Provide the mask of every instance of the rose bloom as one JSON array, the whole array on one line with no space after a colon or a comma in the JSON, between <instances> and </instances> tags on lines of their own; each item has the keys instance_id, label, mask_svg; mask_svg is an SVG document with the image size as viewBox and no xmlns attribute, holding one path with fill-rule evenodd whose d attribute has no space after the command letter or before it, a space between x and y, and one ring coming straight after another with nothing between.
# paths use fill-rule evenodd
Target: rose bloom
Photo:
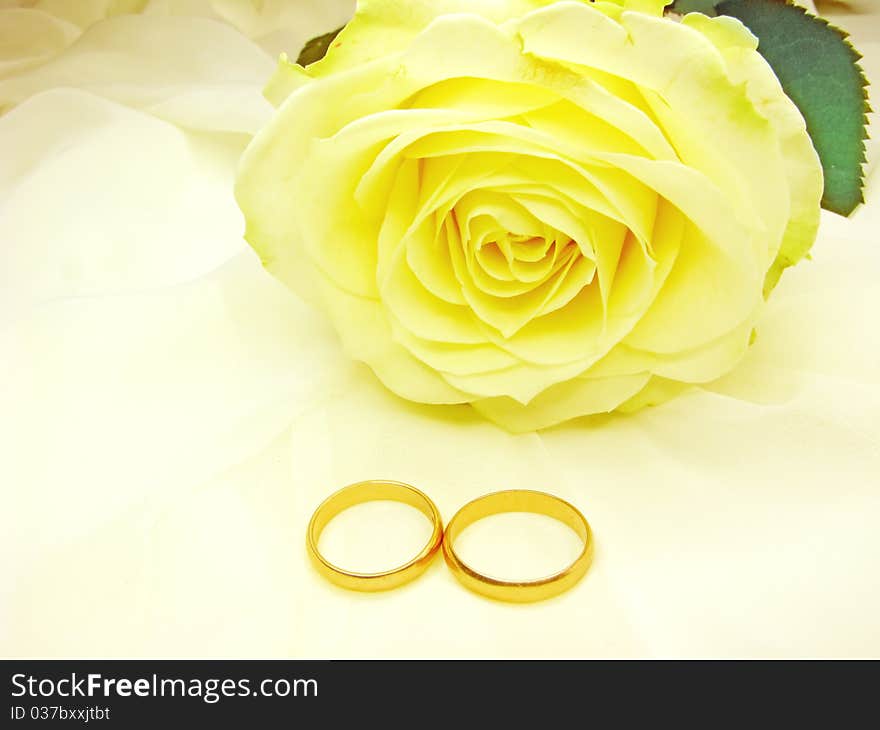
<instances>
[{"instance_id":1,"label":"rose bloom","mask_svg":"<svg viewBox=\"0 0 880 730\"><path fill-rule=\"evenodd\" d=\"M368 364L386 386L405 399L432 404L466 403L514 432L546 427L572 418L657 403L689 384L708 382L726 373L746 354L763 301L783 270L805 256L816 235L823 184L821 166L800 114L756 49L758 40L737 20L692 14L680 20L663 17L663 0L567 1L521 0L360 0L356 15L321 60L305 69L284 59L265 92L278 111L250 145L242 161L236 195L246 218L246 237L271 273L328 313L349 355Z\"/></svg>"}]
</instances>

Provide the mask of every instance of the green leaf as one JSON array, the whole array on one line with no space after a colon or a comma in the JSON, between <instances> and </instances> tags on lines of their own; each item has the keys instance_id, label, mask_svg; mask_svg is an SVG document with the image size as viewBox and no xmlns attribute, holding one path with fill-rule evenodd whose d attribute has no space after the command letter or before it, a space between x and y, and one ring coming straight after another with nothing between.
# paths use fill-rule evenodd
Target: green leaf
<instances>
[{"instance_id":1,"label":"green leaf","mask_svg":"<svg viewBox=\"0 0 880 730\"><path fill-rule=\"evenodd\" d=\"M825 188L822 205L825 209L847 216L863 201L863 167L867 134L867 115L870 111L867 101L867 80L858 62L861 56L848 41L846 33L785 0L719 0L715 6L719 13L739 18L759 39L759 51L774 70L787 94L799 108L806 121L808 131L821 160L825 176Z\"/></svg>"},{"instance_id":2,"label":"green leaf","mask_svg":"<svg viewBox=\"0 0 880 730\"><path fill-rule=\"evenodd\" d=\"M309 40L304 46L297 59L298 64L305 67L322 59L325 55L330 46L343 29L343 26L336 30Z\"/></svg>"},{"instance_id":3,"label":"green leaf","mask_svg":"<svg viewBox=\"0 0 880 730\"><path fill-rule=\"evenodd\" d=\"M692 12L699 12L712 18L717 15L715 7L720 0L675 0L675 2L666 9L682 15Z\"/></svg>"}]
</instances>

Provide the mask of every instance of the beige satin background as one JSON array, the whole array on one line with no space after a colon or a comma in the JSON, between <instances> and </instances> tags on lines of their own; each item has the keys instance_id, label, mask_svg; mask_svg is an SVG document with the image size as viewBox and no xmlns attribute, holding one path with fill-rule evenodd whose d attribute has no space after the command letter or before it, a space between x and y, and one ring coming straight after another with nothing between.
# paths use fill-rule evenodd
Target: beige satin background
<instances>
[{"instance_id":1,"label":"beige satin background","mask_svg":"<svg viewBox=\"0 0 880 730\"><path fill-rule=\"evenodd\" d=\"M880 656L880 355L880 190L873 174L866 204L850 221L827 216L812 260L787 273L768 306L755 347L742 367L719 383L634 416L593 419L537 434L511 436L463 408L431 409L401 402L380 388L366 368L346 362L323 320L266 275L240 238L242 223L230 190L237 155L269 110L258 94L279 44L297 43L344 17L347 3L269 3L263 17L226 2L148 3L145 14L104 20L64 18L56 7L26 8L39 29L52 22L67 30L49 51L0 58L0 176L0 656L533 657L604 656ZM433 496L447 520L464 501L490 490L514 487L544 488L572 501L588 515L597 537L596 563L582 584L557 600L529 606L494 604L464 591L438 561L423 579L394 593L360 596L324 583L307 565L302 535L312 510L332 489L373 476L411 481ZM374 561L393 553L423 528L400 510L379 507L362 514L372 518L376 542L364 552L364 522L329 536L328 549ZM862 13L838 18L852 29L871 76L880 78L880 17ZM470 548L504 568L503 543L530 527L510 519L490 527ZM564 532L544 529L548 557L571 549Z\"/></svg>"}]
</instances>

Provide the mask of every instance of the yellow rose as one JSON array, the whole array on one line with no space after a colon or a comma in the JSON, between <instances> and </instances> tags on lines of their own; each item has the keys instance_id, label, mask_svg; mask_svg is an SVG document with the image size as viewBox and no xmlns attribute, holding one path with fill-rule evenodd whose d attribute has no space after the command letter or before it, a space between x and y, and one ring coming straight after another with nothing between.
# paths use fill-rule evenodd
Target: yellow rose
<instances>
[{"instance_id":1,"label":"yellow rose","mask_svg":"<svg viewBox=\"0 0 880 730\"><path fill-rule=\"evenodd\" d=\"M663 0L566 1L528 0L360 0L356 15L321 61L304 69L283 59L266 92L279 110L244 153L236 194L247 221L246 237L275 276L327 312L351 357L367 363L387 387L405 399L434 404L466 403L513 431L541 428L575 417L656 403L684 384L708 382L730 370L746 353L764 297L785 267L804 257L816 236L823 183L821 167L799 113L756 48L756 38L737 20L690 15L681 22L663 16Z\"/></svg>"}]
</instances>

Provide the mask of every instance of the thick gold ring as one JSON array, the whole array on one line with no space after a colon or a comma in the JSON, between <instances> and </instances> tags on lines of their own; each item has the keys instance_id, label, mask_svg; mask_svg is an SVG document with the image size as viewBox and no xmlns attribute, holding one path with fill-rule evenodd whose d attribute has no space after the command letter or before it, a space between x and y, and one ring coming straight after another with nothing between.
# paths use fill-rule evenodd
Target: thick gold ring
<instances>
[{"instance_id":1,"label":"thick gold ring","mask_svg":"<svg viewBox=\"0 0 880 730\"><path fill-rule=\"evenodd\" d=\"M307 532L307 549L315 567L325 578L346 589L373 592L393 589L412 581L424 572L438 552L443 537L443 527L440 513L435 505L424 493L409 485L396 481L363 481L346 487L333 494L320 504L311 518ZM431 520L433 529L428 542L416 556L401 566L379 573L362 573L347 570L333 564L319 552L318 543L321 533L329 522L340 513L357 504L380 500L387 500L401 502L416 508Z\"/></svg>"},{"instance_id":2,"label":"thick gold ring","mask_svg":"<svg viewBox=\"0 0 880 730\"><path fill-rule=\"evenodd\" d=\"M569 590L584 576L591 564L593 553L593 543L591 529L585 517L571 504L550 494L527 490L510 490L497 492L480 497L462 507L448 523L443 542L444 558L456 578L471 591L499 601L523 603L544 600ZM500 580L477 572L461 560L454 550L454 541L465 528L477 521L491 515L509 512L525 512L545 515L562 522L572 529L584 542L583 550L569 566L551 576L529 581L514 581Z\"/></svg>"}]
</instances>

